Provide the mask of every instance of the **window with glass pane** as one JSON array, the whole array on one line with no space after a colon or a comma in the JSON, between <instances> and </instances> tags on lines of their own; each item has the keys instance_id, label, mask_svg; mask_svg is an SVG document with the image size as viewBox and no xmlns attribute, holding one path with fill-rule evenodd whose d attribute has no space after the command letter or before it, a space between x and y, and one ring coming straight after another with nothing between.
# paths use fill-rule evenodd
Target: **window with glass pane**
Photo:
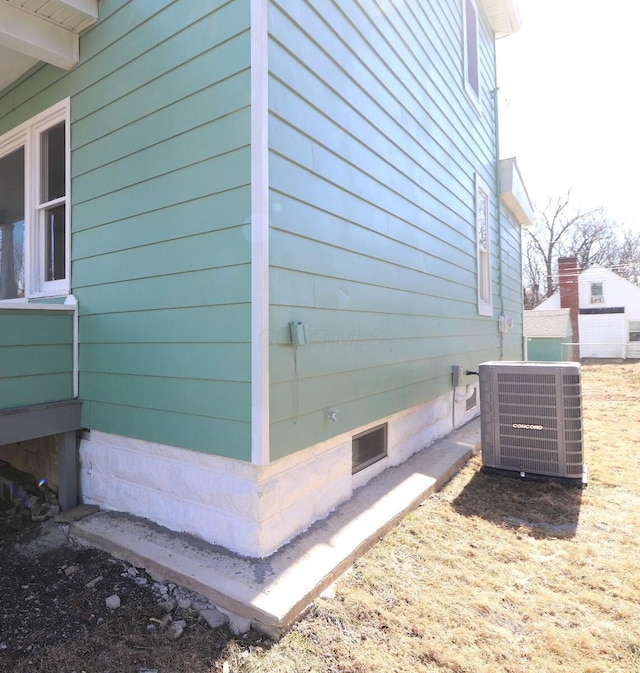
<instances>
[{"instance_id":1,"label":"window with glass pane","mask_svg":"<svg viewBox=\"0 0 640 673\"><path fill-rule=\"evenodd\" d=\"M12 299L25 296L25 232L24 228L25 214L25 147L20 147L0 158L0 299Z\"/></svg>"},{"instance_id":2,"label":"window with glass pane","mask_svg":"<svg viewBox=\"0 0 640 673\"><path fill-rule=\"evenodd\" d=\"M490 193L485 182L476 173L475 180L475 217L477 252L477 273L478 309L479 314L487 316L493 315L493 305L491 263Z\"/></svg>"},{"instance_id":3,"label":"window with glass pane","mask_svg":"<svg viewBox=\"0 0 640 673\"><path fill-rule=\"evenodd\" d=\"M629 342L640 342L640 321L629 321Z\"/></svg>"},{"instance_id":4,"label":"window with glass pane","mask_svg":"<svg viewBox=\"0 0 640 673\"><path fill-rule=\"evenodd\" d=\"M68 139L69 99L56 104L15 128L0 136L0 300L61 296L70 293L69 264L68 254L69 246L69 154Z\"/></svg>"},{"instance_id":5,"label":"window with glass pane","mask_svg":"<svg viewBox=\"0 0 640 673\"><path fill-rule=\"evenodd\" d=\"M66 219L65 168L65 124L61 123L41 134L41 166L40 203L38 208L40 212L39 220L42 228L42 236L44 245L43 266L43 278L45 282L61 279L65 277L65 223Z\"/></svg>"},{"instance_id":6,"label":"window with glass pane","mask_svg":"<svg viewBox=\"0 0 640 673\"><path fill-rule=\"evenodd\" d=\"M482 188L478 188L477 211L476 215L477 221L478 239L479 261L479 293L480 301L486 304L491 304L491 293L489 259L488 216L488 196Z\"/></svg>"},{"instance_id":7,"label":"window with glass pane","mask_svg":"<svg viewBox=\"0 0 640 673\"><path fill-rule=\"evenodd\" d=\"M603 294L603 283L599 282L600 283L591 283L591 303L603 303L604 299Z\"/></svg>"},{"instance_id":8,"label":"window with glass pane","mask_svg":"<svg viewBox=\"0 0 640 673\"><path fill-rule=\"evenodd\" d=\"M465 39L465 79L467 87L475 98L479 98L480 92L479 64L478 59L478 12L475 0L464 0L464 17Z\"/></svg>"}]
</instances>

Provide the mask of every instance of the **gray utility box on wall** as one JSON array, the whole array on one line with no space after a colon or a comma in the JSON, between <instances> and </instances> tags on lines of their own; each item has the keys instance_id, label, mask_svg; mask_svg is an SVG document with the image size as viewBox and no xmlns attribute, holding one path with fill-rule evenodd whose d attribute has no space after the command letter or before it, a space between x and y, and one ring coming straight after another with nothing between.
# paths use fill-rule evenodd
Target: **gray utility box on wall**
<instances>
[{"instance_id":1,"label":"gray utility box on wall","mask_svg":"<svg viewBox=\"0 0 640 673\"><path fill-rule=\"evenodd\" d=\"M482 459L485 467L516 472L522 476L539 475L584 481L585 468L584 464L580 364L571 362L487 362L479 366L481 414Z\"/></svg>"}]
</instances>

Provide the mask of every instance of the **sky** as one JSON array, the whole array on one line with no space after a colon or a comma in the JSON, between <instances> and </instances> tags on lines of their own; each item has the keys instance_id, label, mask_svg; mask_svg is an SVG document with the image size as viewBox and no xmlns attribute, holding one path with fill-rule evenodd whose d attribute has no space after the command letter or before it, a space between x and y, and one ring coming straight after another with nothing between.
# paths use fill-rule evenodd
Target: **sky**
<instances>
[{"instance_id":1,"label":"sky","mask_svg":"<svg viewBox=\"0 0 640 673\"><path fill-rule=\"evenodd\" d=\"M522 22L522 31L497 42L500 113L500 153L503 158L515 156L532 202L539 207L571 190L571 205L586 211L602 205L610 218L635 232L640 232L640 71L640 2L636 0L516 0Z\"/></svg>"}]
</instances>

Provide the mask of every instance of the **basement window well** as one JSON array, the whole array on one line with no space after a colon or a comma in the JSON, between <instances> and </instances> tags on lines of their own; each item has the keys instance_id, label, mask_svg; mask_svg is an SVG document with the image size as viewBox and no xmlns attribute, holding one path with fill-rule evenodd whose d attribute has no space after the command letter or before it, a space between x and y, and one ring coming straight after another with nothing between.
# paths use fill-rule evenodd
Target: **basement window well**
<instances>
[{"instance_id":1,"label":"basement window well","mask_svg":"<svg viewBox=\"0 0 640 673\"><path fill-rule=\"evenodd\" d=\"M387 456L387 425L383 424L353 437L352 440L352 474L356 474Z\"/></svg>"}]
</instances>

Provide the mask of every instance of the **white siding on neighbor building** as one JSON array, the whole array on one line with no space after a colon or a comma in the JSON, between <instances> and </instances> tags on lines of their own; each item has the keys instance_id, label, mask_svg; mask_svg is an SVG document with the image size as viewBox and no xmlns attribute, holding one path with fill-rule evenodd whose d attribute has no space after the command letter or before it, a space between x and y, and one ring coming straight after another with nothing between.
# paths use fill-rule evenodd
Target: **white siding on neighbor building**
<instances>
[{"instance_id":1,"label":"white siding on neighbor building","mask_svg":"<svg viewBox=\"0 0 640 673\"><path fill-rule=\"evenodd\" d=\"M579 281L579 304L581 309L588 308L601 308L624 307L628 319L636 320L640 319L640 287L632 283L606 268L598 266L594 266L582 272ZM602 283L603 301L595 304L591 303L591 283Z\"/></svg>"},{"instance_id":2,"label":"white siding on neighbor building","mask_svg":"<svg viewBox=\"0 0 640 673\"><path fill-rule=\"evenodd\" d=\"M579 321L580 337L580 356L584 358L626 358L625 349L627 339L626 330L626 322L624 313L611 314L580 315Z\"/></svg>"},{"instance_id":3,"label":"white siding on neighbor building","mask_svg":"<svg viewBox=\"0 0 640 673\"><path fill-rule=\"evenodd\" d=\"M629 342L629 321L640 321L640 288L606 268L594 265L581 273L579 281L579 305L581 309L599 309L624 308L624 313L580 314L579 323L581 349L581 357L602 358L640 358L640 342ZM591 283L602 283L602 302L592 303Z\"/></svg>"},{"instance_id":4,"label":"white siding on neighbor building","mask_svg":"<svg viewBox=\"0 0 640 673\"><path fill-rule=\"evenodd\" d=\"M640 287L623 278L609 269L594 265L579 275L579 309L603 309L624 308L624 313L605 313L589 314L581 313L579 317L580 346L580 356L584 358L640 358L640 342L629 342L629 322L640 321ZM560 309L560 294L557 290L553 295L536 307L535 311ZM591 283L602 283L602 302L592 303Z\"/></svg>"}]
</instances>

